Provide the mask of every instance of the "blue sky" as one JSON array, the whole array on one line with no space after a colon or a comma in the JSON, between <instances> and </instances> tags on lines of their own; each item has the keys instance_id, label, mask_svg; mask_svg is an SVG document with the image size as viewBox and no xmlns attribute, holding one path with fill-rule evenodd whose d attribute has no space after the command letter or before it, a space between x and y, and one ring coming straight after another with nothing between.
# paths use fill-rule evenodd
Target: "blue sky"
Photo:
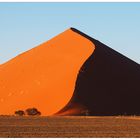
<instances>
[{"instance_id":1,"label":"blue sky","mask_svg":"<svg viewBox=\"0 0 140 140\"><path fill-rule=\"evenodd\" d=\"M36 46L48 40L67 29L71 27L74 27L78 29L92 37L99 40L105 44L116 50L121 53L140 64L140 3L0 3L0 63L3 63L14 57L19 54Z\"/></svg>"}]
</instances>

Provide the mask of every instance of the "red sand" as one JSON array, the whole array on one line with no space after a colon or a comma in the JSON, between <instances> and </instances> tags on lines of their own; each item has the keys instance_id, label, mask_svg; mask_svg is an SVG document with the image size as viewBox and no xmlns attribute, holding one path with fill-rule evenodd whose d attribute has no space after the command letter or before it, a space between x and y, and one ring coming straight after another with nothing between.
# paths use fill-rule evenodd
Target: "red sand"
<instances>
[{"instance_id":1,"label":"red sand","mask_svg":"<svg viewBox=\"0 0 140 140\"><path fill-rule=\"evenodd\" d=\"M95 48L92 42L80 35L76 33L69 29L52 39L24 53L19 55L13 59L1 65L0 66L0 114L7 115L14 114L15 111L20 109L24 110L28 108L35 107L44 115L51 115L57 112L65 106L69 101L72 97L78 73L82 65L93 52Z\"/></svg>"}]
</instances>

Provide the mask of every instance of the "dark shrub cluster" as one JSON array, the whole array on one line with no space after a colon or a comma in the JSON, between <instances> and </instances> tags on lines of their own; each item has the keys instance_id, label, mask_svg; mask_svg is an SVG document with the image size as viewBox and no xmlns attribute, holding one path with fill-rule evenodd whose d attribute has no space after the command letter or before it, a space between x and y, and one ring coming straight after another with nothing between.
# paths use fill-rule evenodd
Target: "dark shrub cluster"
<instances>
[{"instance_id":1,"label":"dark shrub cluster","mask_svg":"<svg viewBox=\"0 0 140 140\"><path fill-rule=\"evenodd\" d=\"M26 111L20 110L15 111L15 115L20 116L29 115L30 116L34 116L39 115L37 116L41 115L41 112L39 111L35 108L27 108L29 109L24 110Z\"/></svg>"},{"instance_id":2,"label":"dark shrub cluster","mask_svg":"<svg viewBox=\"0 0 140 140\"><path fill-rule=\"evenodd\" d=\"M26 110L27 115L35 116L36 115L41 115L41 111L40 113L36 108L30 108Z\"/></svg>"},{"instance_id":3,"label":"dark shrub cluster","mask_svg":"<svg viewBox=\"0 0 140 140\"><path fill-rule=\"evenodd\" d=\"M20 116L24 116L25 115L24 111L20 110L16 111L15 110L15 115Z\"/></svg>"}]
</instances>

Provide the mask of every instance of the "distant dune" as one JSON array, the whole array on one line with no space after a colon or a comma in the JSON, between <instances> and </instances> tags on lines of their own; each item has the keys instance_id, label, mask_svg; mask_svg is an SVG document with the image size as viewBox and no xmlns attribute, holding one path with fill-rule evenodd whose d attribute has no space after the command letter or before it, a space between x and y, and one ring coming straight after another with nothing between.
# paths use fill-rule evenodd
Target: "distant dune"
<instances>
[{"instance_id":1,"label":"distant dune","mask_svg":"<svg viewBox=\"0 0 140 140\"><path fill-rule=\"evenodd\" d=\"M140 65L131 60L105 45L98 41L73 28L71 28L60 34L54 38L26 52L21 54L9 61L1 65L0 66L0 114L7 115L14 114L14 111L21 109L22 110L29 108L35 107L44 115L82 115L87 111L91 115L136 115L140 115L139 105L140 106L139 98L140 100Z\"/></svg>"}]
</instances>

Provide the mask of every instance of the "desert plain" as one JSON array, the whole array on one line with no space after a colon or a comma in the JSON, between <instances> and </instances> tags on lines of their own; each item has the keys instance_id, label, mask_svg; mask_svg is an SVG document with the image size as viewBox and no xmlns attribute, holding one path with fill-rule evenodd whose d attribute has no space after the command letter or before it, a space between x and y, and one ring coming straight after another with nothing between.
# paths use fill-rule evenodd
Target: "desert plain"
<instances>
[{"instance_id":1,"label":"desert plain","mask_svg":"<svg viewBox=\"0 0 140 140\"><path fill-rule=\"evenodd\" d=\"M103 137L111 138L115 137L119 138L120 137L124 138L125 137L129 138L134 137L140 137L140 117L132 116L104 116L100 117L96 116L97 117L91 116L62 116L44 117L38 116L32 117L28 116L24 117L8 116L0 116L0 137L4 137L17 138L15 137L24 138L46 137L55 138L60 138L58 137L65 138L69 138L73 137L77 138L84 137L90 137L94 138Z\"/></svg>"}]
</instances>

